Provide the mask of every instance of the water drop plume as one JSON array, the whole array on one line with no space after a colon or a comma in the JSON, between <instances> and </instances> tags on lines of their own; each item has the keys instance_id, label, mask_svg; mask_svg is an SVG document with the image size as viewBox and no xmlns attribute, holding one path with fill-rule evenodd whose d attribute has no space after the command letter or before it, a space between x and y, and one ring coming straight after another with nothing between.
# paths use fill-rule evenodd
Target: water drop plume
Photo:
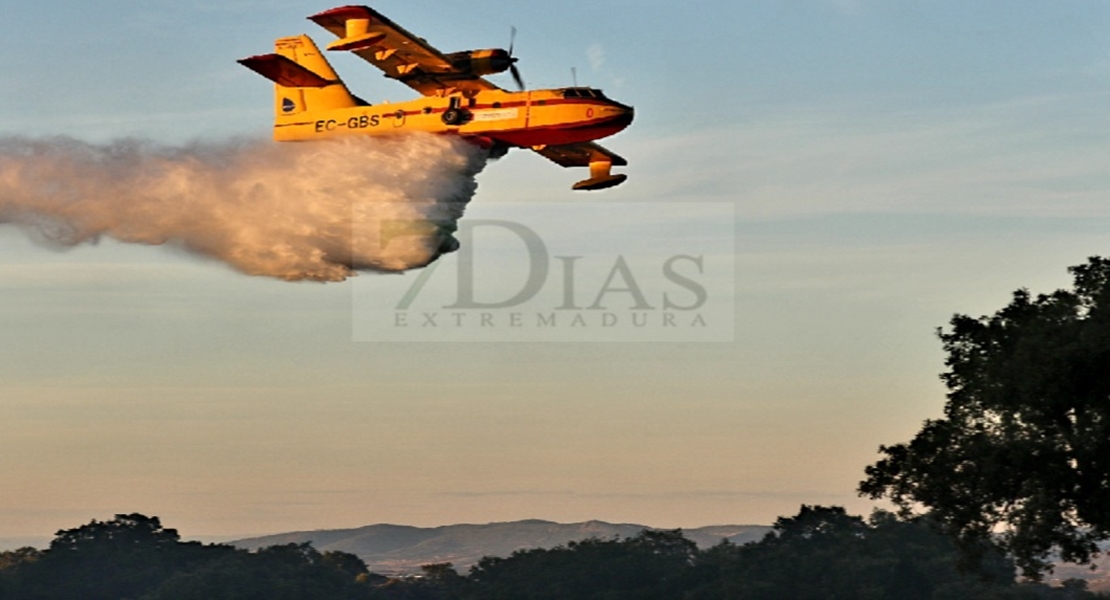
<instances>
[{"instance_id":1,"label":"water drop plume","mask_svg":"<svg viewBox=\"0 0 1110 600\"><path fill-rule=\"evenodd\" d=\"M360 270L401 271L423 266L459 246L451 233L477 188L475 177L485 163L485 152L461 140L444 136L407 135L387 138L354 137L323 142L280 144L268 141L243 140L172 147L132 139L97 145L68 138L0 138L0 222L20 226L42 243L63 247L93 242L105 236L129 243L177 245L196 254L221 260L243 273L293 280L341 281Z\"/></svg>"}]
</instances>

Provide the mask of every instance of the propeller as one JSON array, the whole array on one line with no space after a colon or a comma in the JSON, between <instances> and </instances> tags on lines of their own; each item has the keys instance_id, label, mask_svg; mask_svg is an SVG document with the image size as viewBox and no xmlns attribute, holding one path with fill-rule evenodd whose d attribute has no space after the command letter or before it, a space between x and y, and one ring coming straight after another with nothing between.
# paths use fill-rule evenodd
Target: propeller
<instances>
[{"instance_id":1,"label":"propeller","mask_svg":"<svg viewBox=\"0 0 1110 600\"><path fill-rule=\"evenodd\" d=\"M510 65L509 69L512 76L520 91L525 90L525 84L519 70L516 65L519 59L513 56L515 44L515 40L517 32L517 29L514 25L511 29L511 36L508 54Z\"/></svg>"}]
</instances>

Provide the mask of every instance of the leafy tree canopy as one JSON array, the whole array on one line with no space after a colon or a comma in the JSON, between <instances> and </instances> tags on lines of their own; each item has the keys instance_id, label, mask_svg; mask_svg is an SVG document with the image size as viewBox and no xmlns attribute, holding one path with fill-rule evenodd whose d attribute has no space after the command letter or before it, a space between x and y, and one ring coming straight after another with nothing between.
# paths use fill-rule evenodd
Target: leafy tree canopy
<instances>
[{"instance_id":1,"label":"leafy tree canopy","mask_svg":"<svg viewBox=\"0 0 1110 600\"><path fill-rule=\"evenodd\" d=\"M889 497L907 514L922 506L970 549L997 535L1027 576L1038 577L1047 570L1049 553L1056 551L1067 561L1088 562L1097 551L1097 543L1110 538L1110 260L1093 256L1087 264L1068 269L1074 278L1074 288L1034 297L1025 289L1016 291L1010 304L989 317L954 316L948 330L938 332L947 356L947 371L941 376L949 390L943 418L927 421L911 442L879 448L884 458L866 469L867 479L860 484L860 493L874 498Z\"/></svg>"},{"instance_id":2,"label":"leafy tree canopy","mask_svg":"<svg viewBox=\"0 0 1110 600\"><path fill-rule=\"evenodd\" d=\"M762 541L741 546L724 543L706 551L702 559L705 583L688 596L688 600L712 600L720 598L739 600L769 600L783 598L798 600L823 600L829 598L928 600L944 598L1021 598L1014 581L1015 566L998 553L991 553L978 572L961 572L958 568L959 555L953 542L925 519L902 520L890 513L878 511L868 520L849 514L841 507L803 506L795 517L780 517Z\"/></svg>"},{"instance_id":3,"label":"leafy tree canopy","mask_svg":"<svg viewBox=\"0 0 1110 600\"><path fill-rule=\"evenodd\" d=\"M472 568L467 582L465 598L476 600L502 598L517 600L607 600L621 598L644 600L677 598L688 582L698 552L695 544L683 536L680 530L660 531L645 530L636 536L624 539L590 539L573 542L555 548L519 551L506 558L485 558Z\"/></svg>"},{"instance_id":4,"label":"leafy tree canopy","mask_svg":"<svg viewBox=\"0 0 1110 600\"><path fill-rule=\"evenodd\" d=\"M826 600L830 598L925 600L1091 599L1083 582L1072 581L1062 590L1038 584L1015 584L1013 562L992 552L979 573L961 573L955 568L959 556L951 540L924 519L907 520L879 511L867 521L838 507L803 506L797 516L778 519L773 532L758 542L738 546L725 542L702 552L679 531L644 531L635 537L620 539L589 539L552 548L520 551L506 558L485 558L464 577L446 563L427 565L419 577L388 578L369 574L359 558L340 552L319 552L308 544L285 544L249 552L225 546L182 543L155 519L131 514L62 532L48 551L26 549L0 554L0 598L7 600L113 599L150 600L728 600Z\"/></svg>"},{"instance_id":5,"label":"leafy tree canopy","mask_svg":"<svg viewBox=\"0 0 1110 600\"><path fill-rule=\"evenodd\" d=\"M141 600L337 600L370 598L372 581L363 562L353 555L340 552L319 552L306 543L267 547L253 553L223 545L204 545L198 542L182 542L176 530L163 528L158 518L137 514L120 514L110 521L93 521L77 528L59 531L47 550L24 549L0 554L0 598L18 600L118 600L122 599Z\"/></svg>"}]
</instances>

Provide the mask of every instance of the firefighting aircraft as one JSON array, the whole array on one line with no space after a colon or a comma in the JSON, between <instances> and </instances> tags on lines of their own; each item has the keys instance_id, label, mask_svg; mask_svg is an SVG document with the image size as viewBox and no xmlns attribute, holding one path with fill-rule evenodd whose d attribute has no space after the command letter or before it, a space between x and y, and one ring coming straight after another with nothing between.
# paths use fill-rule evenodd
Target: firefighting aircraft
<instances>
[{"instance_id":1,"label":"firefighting aircraft","mask_svg":"<svg viewBox=\"0 0 1110 600\"><path fill-rule=\"evenodd\" d=\"M307 17L340 38L327 46L328 51L349 51L422 94L423 98L407 102L371 105L351 93L310 38L305 35L276 39L274 53L249 57L237 61L275 83L275 141L311 140L350 134L381 135L415 131L456 134L489 149L493 157L499 157L513 147L529 148L565 167L590 167L590 177L573 185L575 190L597 190L619 185L627 175L610 173L613 166L625 166L628 161L592 141L623 131L633 120L634 109L605 97L600 90L586 87L525 91L511 49L478 50L444 54L367 6L344 6ZM481 77L509 70L521 91L507 91Z\"/></svg>"}]
</instances>

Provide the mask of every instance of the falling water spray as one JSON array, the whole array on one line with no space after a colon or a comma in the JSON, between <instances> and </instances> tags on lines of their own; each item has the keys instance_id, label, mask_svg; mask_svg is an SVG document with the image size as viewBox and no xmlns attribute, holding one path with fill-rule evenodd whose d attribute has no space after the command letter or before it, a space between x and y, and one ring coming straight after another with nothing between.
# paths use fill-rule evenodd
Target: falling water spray
<instances>
[{"instance_id":1,"label":"falling water spray","mask_svg":"<svg viewBox=\"0 0 1110 600\"><path fill-rule=\"evenodd\" d=\"M43 244L66 247L93 242L105 236L129 243L176 245L198 255L220 259L243 273L291 280L342 281L359 270L400 271L421 267L459 246L452 232L477 187L475 177L485 164L485 152L464 141L444 136L416 134L386 138L355 138L289 145L247 140L169 147L133 139L100 145L65 139L0 138L0 222L18 225Z\"/></svg>"}]
</instances>

